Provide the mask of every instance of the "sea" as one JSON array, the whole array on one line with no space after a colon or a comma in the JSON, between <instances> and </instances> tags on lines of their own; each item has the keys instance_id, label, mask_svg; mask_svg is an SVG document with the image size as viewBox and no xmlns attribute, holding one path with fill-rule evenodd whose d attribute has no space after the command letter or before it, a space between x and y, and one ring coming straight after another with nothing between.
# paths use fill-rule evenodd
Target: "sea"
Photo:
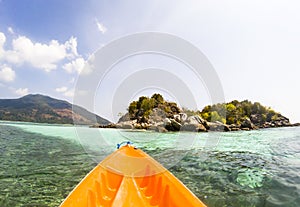
<instances>
[{"instance_id":1,"label":"sea","mask_svg":"<svg viewBox=\"0 0 300 207\"><path fill-rule=\"evenodd\" d=\"M196 133L180 132L159 133L150 131L144 131L109 129L99 129L82 126L40 124L19 122L10 122L0 121L0 207L55 207L59 205L87 173L109 154L117 149L117 144L129 142L133 145L143 150L159 162L182 182L200 199L209 207L300 207L300 127L277 128L248 131Z\"/></svg>"}]
</instances>

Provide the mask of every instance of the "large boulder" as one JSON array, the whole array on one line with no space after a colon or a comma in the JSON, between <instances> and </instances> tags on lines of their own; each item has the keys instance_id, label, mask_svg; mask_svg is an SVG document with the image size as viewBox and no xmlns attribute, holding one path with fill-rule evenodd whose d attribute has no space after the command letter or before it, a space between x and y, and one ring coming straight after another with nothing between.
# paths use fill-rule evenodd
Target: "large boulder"
<instances>
[{"instance_id":1,"label":"large boulder","mask_svg":"<svg viewBox=\"0 0 300 207\"><path fill-rule=\"evenodd\" d=\"M201 124L194 124L184 123L182 127L181 126L181 131L185 131L198 132L205 132L208 130Z\"/></svg>"},{"instance_id":2,"label":"large boulder","mask_svg":"<svg viewBox=\"0 0 300 207\"><path fill-rule=\"evenodd\" d=\"M165 126L164 122L158 122L154 125L150 125L148 129L151 130L158 132L167 132L168 131L165 127Z\"/></svg>"},{"instance_id":3,"label":"large boulder","mask_svg":"<svg viewBox=\"0 0 300 207\"><path fill-rule=\"evenodd\" d=\"M185 122L186 121L188 117L186 113L179 113L181 122Z\"/></svg>"},{"instance_id":4,"label":"large boulder","mask_svg":"<svg viewBox=\"0 0 300 207\"><path fill-rule=\"evenodd\" d=\"M292 126L292 124L290 123L289 119L279 114L276 119L274 119L270 122L273 124L277 127L281 127Z\"/></svg>"},{"instance_id":5,"label":"large boulder","mask_svg":"<svg viewBox=\"0 0 300 207\"><path fill-rule=\"evenodd\" d=\"M231 124L230 126L229 124L230 131L239 131L240 129L240 125L235 124Z\"/></svg>"},{"instance_id":6,"label":"large boulder","mask_svg":"<svg viewBox=\"0 0 300 207\"><path fill-rule=\"evenodd\" d=\"M182 123L186 121L188 117L186 113L178 113L180 114L176 114L173 116L176 121Z\"/></svg>"},{"instance_id":7,"label":"large boulder","mask_svg":"<svg viewBox=\"0 0 300 207\"><path fill-rule=\"evenodd\" d=\"M167 118L165 122L165 129L167 129L169 131L180 131L182 125L174 119L169 119Z\"/></svg>"},{"instance_id":8,"label":"large boulder","mask_svg":"<svg viewBox=\"0 0 300 207\"><path fill-rule=\"evenodd\" d=\"M130 121L120 122L116 124L116 128L125 129L133 129L135 124L137 123L136 120L134 120Z\"/></svg>"},{"instance_id":9,"label":"large boulder","mask_svg":"<svg viewBox=\"0 0 300 207\"><path fill-rule=\"evenodd\" d=\"M197 115L193 115L195 116L191 116L186 119L186 122L190 124L199 124L203 125L207 130L209 127L208 122L199 116Z\"/></svg>"},{"instance_id":10,"label":"large boulder","mask_svg":"<svg viewBox=\"0 0 300 207\"><path fill-rule=\"evenodd\" d=\"M164 126L169 125L171 124L171 120L169 118L165 118L163 121L163 124Z\"/></svg>"},{"instance_id":11,"label":"large boulder","mask_svg":"<svg viewBox=\"0 0 300 207\"><path fill-rule=\"evenodd\" d=\"M168 132L168 131L165 127L159 126L158 125L155 129L156 132L165 133L163 132Z\"/></svg>"},{"instance_id":12,"label":"large boulder","mask_svg":"<svg viewBox=\"0 0 300 207\"><path fill-rule=\"evenodd\" d=\"M167 117L166 113L163 109L159 108L154 108L150 114L149 117L149 123L156 125L155 123L162 122L163 122L163 120Z\"/></svg>"},{"instance_id":13,"label":"large boulder","mask_svg":"<svg viewBox=\"0 0 300 207\"><path fill-rule=\"evenodd\" d=\"M241 128L245 128L254 129L256 128L254 124L253 124L249 118L245 118L242 122L241 124Z\"/></svg>"},{"instance_id":14,"label":"large boulder","mask_svg":"<svg viewBox=\"0 0 300 207\"><path fill-rule=\"evenodd\" d=\"M150 127L151 126L147 123L143 123L145 122L141 123L138 122L133 124L133 128L138 129L149 129Z\"/></svg>"},{"instance_id":15,"label":"large boulder","mask_svg":"<svg viewBox=\"0 0 300 207\"><path fill-rule=\"evenodd\" d=\"M181 128L182 131L187 131L202 132L206 132L208 127L207 122L199 116L197 115L193 116L187 117Z\"/></svg>"},{"instance_id":16,"label":"large boulder","mask_svg":"<svg viewBox=\"0 0 300 207\"><path fill-rule=\"evenodd\" d=\"M258 126L260 126L266 121L263 117L262 114L253 114L250 116L250 120L254 125Z\"/></svg>"},{"instance_id":17,"label":"large boulder","mask_svg":"<svg viewBox=\"0 0 300 207\"><path fill-rule=\"evenodd\" d=\"M209 130L212 131L231 131L230 127L229 126L218 121L214 122L208 122Z\"/></svg>"}]
</instances>

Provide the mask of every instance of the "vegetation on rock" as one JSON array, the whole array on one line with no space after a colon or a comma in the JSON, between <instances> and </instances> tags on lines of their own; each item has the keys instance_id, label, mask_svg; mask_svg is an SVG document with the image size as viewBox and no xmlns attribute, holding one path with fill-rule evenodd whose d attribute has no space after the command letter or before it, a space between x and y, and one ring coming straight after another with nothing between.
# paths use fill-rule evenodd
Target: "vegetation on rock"
<instances>
[{"instance_id":1,"label":"vegetation on rock","mask_svg":"<svg viewBox=\"0 0 300 207\"><path fill-rule=\"evenodd\" d=\"M147 120L149 117L154 108L158 108L164 111L165 112L167 117L169 118L173 116L175 114L177 114L181 112L180 108L178 107L176 103L172 102L165 101L162 95L156 93L151 96L151 98L145 96L141 96L138 100L139 101L134 101L129 104L128 111L130 119Z\"/></svg>"},{"instance_id":2,"label":"vegetation on rock","mask_svg":"<svg viewBox=\"0 0 300 207\"><path fill-rule=\"evenodd\" d=\"M150 97L142 96L136 101L130 102L128 109L128 113L121 117L116 127L121 128L153 129L159 131L177 131L181 130L194 131L205 131L209 130L214 131L233 131L242 129L247 130L259 128L291 126L289 119L276 112L269 107L266 107L257 102L253 103L247 100L245 100L240 102L236 100L226 103L222 103L206 106L200 111L195 111L184 108L180 109L176 103L166 101L161 95L156 93Z\"/></svg>"},{"instance_id":3,"label":"vegetation on rock","mask_svg":"<svg viewBox=\"0 0 300 207\"><path fill-rule=\"evenodd\" d=\"M269 107L266 107L257 102L252 103L251 101L245 100L240 102L236 100L227 103L209 105L203 108L203 109L200 113L201 116L208 121L219 121L225 124L232 125L230 124L240 125L247 119L249 119L258 127L262 125L267 122L275 122L280 120L284 120L289 123L289 120Z\"/></svg>"}]
</instances>

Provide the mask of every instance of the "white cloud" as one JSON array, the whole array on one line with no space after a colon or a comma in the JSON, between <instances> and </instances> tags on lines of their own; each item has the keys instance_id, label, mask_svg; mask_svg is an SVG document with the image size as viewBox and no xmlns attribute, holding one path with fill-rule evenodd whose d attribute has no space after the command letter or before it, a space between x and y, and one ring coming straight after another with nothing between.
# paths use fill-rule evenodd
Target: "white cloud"
<instances>
[{"instance_id":1,"label":"white cloud","mask_svg":"<svg viewBox=\"0 0 300 207\"><path fill-rule=\"evenodd\" d=\"M0 32L0 60L2 56L3 58L4 54L4 48L3 48L5 41L6 43L6 38L4 34L5 33Z\"/></svg>"},{"instance_id":2,"label":"white cloud","mask_svg":"<svg viewBox=\"0 0 300 207\"><path fill-rule=\"evenodd\" d=\"M64 69L69 73L77 72L78 74L81 73L84 67L85 61L82 57L78 58L70 62L63 65L63 69Z\"/></svg>"},{"instance_id":3,"label":"white cloud","mask_svg":"<svg viewBox=\"0 0 300 207\"><path fill-rule=\"evenodd\" d=\"M74 90L69 90L64 93L63 94L64 96L69 97L73 97L74 95Z\"/></svg>"},{"instance_id":4,"label":"white cloud","mask_svg":"<svg viewBox=\"0 0 300 207\"><path fill-rule=\"evenodd\" d=\"M61 88L56 88L55 91L61 93L61 92L65 92L69 89L66 87L59 87Z\"/></svg>"},{"instance_id":5,"label":"white cloud","mask_svg":"<svg viewBox=\"0 0 300 207\"><path fill-rule=\"evenodd\" d=\"M56 69L58 64L62 61L68 59L73 58L78 56L77 47L77 39L72 36L69 40L62 44L55 40L51 40L48 44L36 42L36 43L24 36L20 36L12 40L12 50L4 50L3 46L6 40L6 38L4 34L0 32L0 59L4 61L9 64L14 64L19 66L25 63L29 64L36 68L49 72Z\"/></svg>"},{"instance_id":6,"label":"white cloud","mask_svg":"<svg viewBox=\"0 0 300 207\"><path fill-rule=\"evenodd\" d=\"M67 97L73 97L74 95L74 89L68 89L68 88L64 86L62 87L56 88L55 91L62 94Z\"/></svg>"},{"instance_id":7,"label":"white cloud","mask_svg":"<svg viewBox=\"0 0 300 207\"><path fill-rule=\"evenodd\" d=\"M88 59L85 63L84 68L82 68L82 71L81 69L80 74L85 75L87 75L91 73L95 68L94 63L95 59L95 55L93 54L91 55L90 55Z\"/></svg>"},{"instance_id":8,"label":"white cloud","mask_svg":"<svg viewBox=\"0 0 300 207\"><path fill-rule=\"evenodd\" d=\"M78 56L77 47L77 38L72 36L68 41L67 40L65 44L66 48L66 49L70 49L72 53L70 54L73 56Z\"/></svg>"},{"instance_id":9,"label":"white cloud","mask_svg":"<svg viewBox=\"0 0 300 207\"><path fill-rule=\"evenodd\" d=\"M98 21L98 19L95 19L96 24L98 29L102 34L106 33L107 29L103 24Z\"/></svg>"},{"instance_id":10,"label":"white cloud","mask_svg":"<svg viewBox=\"0 0 300 207\"><path fill-rule=\"evenodd\" d=\"M14 34L14 31L12 27L8 27L7 29L10 34Z\"/></svg>"},{"instance_id":11,"label":"white cloud","mask_svg":"<svg viewBox=\"0 0 300 207\"><path fill-rule=\"evenodd\" d=\"M5 33L0 32L0 46L1 46L5 43L6 39L6 38L4 34Z\"/></svg>"},{"instance_id":12,"label":"white cloud","mask_svg":"<svg viewBox=\"0 0 300 207\"><path fill-rule=\"evenodd\" d=\"M10 82L14 81L15 77L15 71L13 70L9 67L5 65L4 65L0 67L1 68L0 71L0 80L4 81L5 82Z\"/></svg>"},{"instance_id":13,"label":"white cloud","mask_svg":"<svg viewBox=\"0 0 300 207\"><path fill-rule=\"evenodd\" d=\"M15 91L15 92L17 95L24 96L28 94L29 92L28 88L20 88Z\"/></svg>"},{"instance_id":14,"label":"white cloud","mask_svg":"<svg viewBox=\"0 0 300 207\"><path fill-rule=\"evenodd\" d=\"M61 44L60 45L58 41L54 40L53 40L47 45L48 44L37 43L33 43L31 40L24 36L21 36L14 40L13 41L13 51L15 51L18 58L17 58L15 63L21 63L26 62L37 68L40 68L48 72L57 68L56 63L64 59L67 55L65 45Z\"/></svg>"},{"instance_id":15,"label":"white cloud","mask_svg":"<svg viewBox=\"0 0 300 207\"><path fill-rule=\"evenodd\" d=\"M14 65L19 66L24 63L22 62L24 61L22 57L19 56L21 55L17 52L12 50L7 50L9 51L4 51L3 56L6 61L11 64L16 64ZM0 57L1 59L1 55Z\"/></svg>"}]
</instances>

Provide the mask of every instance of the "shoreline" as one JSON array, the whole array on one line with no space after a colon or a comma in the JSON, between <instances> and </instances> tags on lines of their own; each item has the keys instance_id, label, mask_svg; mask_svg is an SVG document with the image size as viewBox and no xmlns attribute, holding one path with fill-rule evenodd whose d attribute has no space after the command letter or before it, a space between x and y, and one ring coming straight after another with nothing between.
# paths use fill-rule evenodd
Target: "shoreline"
<instances>
[{"instance_id":1,"label":"shoreline","mask_svg":"<svg viewBox=\"0 0 300 207\"><path fill-rule=\"evenodd\" d=\"M161 130L159 127L155 126L151 127L148 124L148 128L144 128L140 127L135 129L134 125L130 126L129 126L127 122L126 124L122 123L113 123L106 125L97 124L91 125L82 125L70 124L48 123L18 121L0 120L0 125L21 124L37 125L52 126L73 127L79 126L81 127L92 128L113 129L121 129L130 131L147 132L147 131L151 132L152 131L165 133L163 132L197 132L195 133L204 132L225 132L244 131L248 131L266 129L283 128L296 127L300 127L300 123L295 123L287 125L279 126L259 127L251 128L253 129L247 128L233 128L233 131L229 125L226 126L231 130L224 130L224 126L222 125L227 125L217 122L208 122L208 124L216 125L217 127L211 129L200 131L182 129L171 131L173 130Z\"/></svg>"},{"instance_id":2,"label":"shoreline","mask_svg":"<svg viewBox=\"0 0 300 207\"><path fill-rule=\"evenodd\" d=\"M95 124L88 127L93 128L106 128L117 129L138 130L145 131L168 132L177 132L181 131L192 132L220 132L243 131L248 131L255 130L272 128L295 127L300 126L300 123L296 123L282 122L281 121L277 122L271 122L273 123L266 122L262 124L258 125L253 124L250 119L246 119L243 123L239 125L233 124L229 125L222 123L218 121L213 122L209 122L203 119L199 116L191 116L184 120L169 118L165 118L162 123L161 121L155 122L139 122L135 119L133 120L123 121L116 123L112 123L107 125Z\"/></svg>"},{"instance_id":3,"label":"shoreline","mask_svg":"<svg viewBox=\"0 0 300 207\"><path fill-rule=\"evenodd\" d=\"M127 110L127 113L120 117L119 122L102 125L98 124L90 126L96 128L110 128L133 129L138 129L153 130L158 132L179 131L204 132L213 131L225 131L223 132L244 130L245 131L253 130L261 128L269 128L293 126L300 126L300 123L291 124L289 119L269 107L264 106L258 102L253 103L247 100L241 101L234 100L227 103L219 103L205 106L202 110L192 110L185 108L181 108L174 102L165 101L161 94L155 93L150 97L142 96L137 100L130 103Z\"/></svg>"}]
</instances>

